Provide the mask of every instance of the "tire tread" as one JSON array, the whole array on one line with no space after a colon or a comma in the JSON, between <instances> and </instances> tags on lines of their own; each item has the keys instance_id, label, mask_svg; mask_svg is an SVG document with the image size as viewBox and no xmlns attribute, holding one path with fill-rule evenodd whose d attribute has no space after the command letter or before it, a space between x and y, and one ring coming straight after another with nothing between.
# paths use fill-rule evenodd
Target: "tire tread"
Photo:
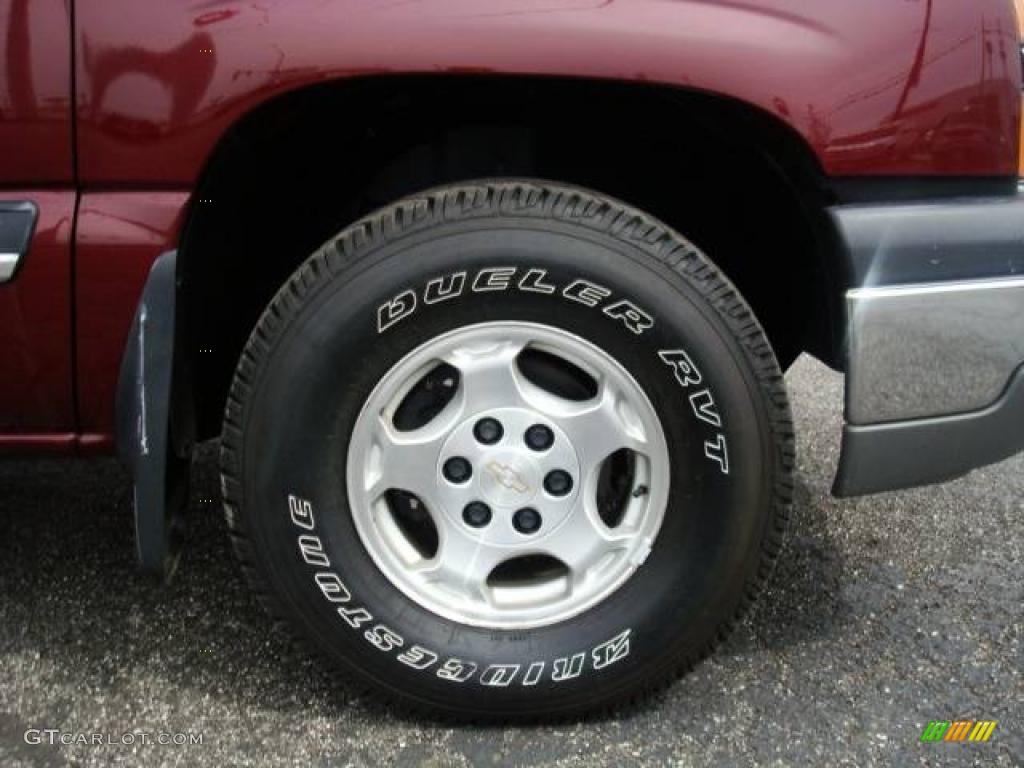
<instances>
[{"instance_id":1,"label":"tire tread","mask_svg":"<svg viewBox=\"0 0 1024 768\"><path fill-rule=\"evenodd\" d=\"M765 404L775 450L775 468L770 513L758 563L732 616L720 625L710 643L650 675L635 688L588 709L584 716L602 715L633 706L663 690L709 655L733 630L762 591L781 551L793 501L795 452L793 425L783 375L764 330L731 281L690 243L656 219L627 205L586 190L545 182L501 180L451 185L407 198L359 220L320 248L295 271L265 309L241 356L225 407L219 457L222 494L232 545L243 572L254 593L277 623L286 624L283 611L256 566L256 553L246 529L241 471L248 398L283 328L309 298L356 265L368 250L411 236L434 224L482 217L521 216L552 217L612 235L633 245L683 278L709 303L739 342L759 386ZM412 697L395 698L367 683L360 691L370 701L383 699L403 712L433 719L483 722L536 720L538 715L473 716L444 711ZM544 713L544 720L559 719L559 714ZM561 718L578 718L580 714L570 711Z\"/></svg>"}]
</instances>

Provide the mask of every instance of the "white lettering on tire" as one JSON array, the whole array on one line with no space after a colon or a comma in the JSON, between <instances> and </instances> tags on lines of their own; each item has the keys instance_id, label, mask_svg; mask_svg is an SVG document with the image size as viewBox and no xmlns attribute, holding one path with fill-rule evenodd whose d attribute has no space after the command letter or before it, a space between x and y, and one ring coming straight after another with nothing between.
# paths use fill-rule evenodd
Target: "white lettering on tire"
<instances>
[{"instance_id":1,"label":"white lettering on tire","mask_svg":"<svg viewBox=\"0 0 1024 768\"><path fill-rule=\"evenodd\" d=\"M398 661L417 670L422 670L427 668L434 664L438 659L437 654L418 645L415 645L397 656Z\"/></svg>"},{"instance_id":2,"label":"white lettering on tire","mask_svg":"<svg viewBox=\"0 0 1024 768\"><path fill-rule=\"evenodd\" d=\"M298 537L298 543L301 555L308 564L326 567L330 564L319 537L311 535L302 535Z\"/></svg>"},{"instance_id":3,"label":"white lettering on tire","mask_svg":"<svg viewBox=\"0 0 1024 768\"><path fill-rule=\"evenodd\" d=\"M350 602L351 596L347 589L338 576L332 572L322 572L316 574L315 580L321 591L328 601L334 603L345 603Z\"/></svg>"},{"instance_id":4,"label":"white lettering on tire","mask_svg":"<svg viewBox=\"0 0 1024 768\"><path fill-rule=\"evenodd\" d=\"M373 620L373 615L363 607L357 607L351 608L344 606L337 608L337 612L352 628L357 629L364 624L367 624Z\"/></svg>"},{"instance_id":5,"label":"white lettering on tire","mask_svg":"<svg viewBox=\"0 0 1024 768\"><path fill-rule=\"evenodd\" d=\"M725 436L719 433L715 441L705 441L704 448L705 456L719 464L722 473L728 475L729 473L729 466L727 445Z\"/></svg>"},{"instance_id":6,"label":"white lettering on tire","mask_svg":"<svg viewBox=\"0 0 1024 768\"><path fill-rule=\"evenodd\" d=\"M312 507L309 501L297 498L293 495L289 495L288 498L289 511L292 522L297 526L306 530L312 530L314 526Z\"/></svg>"},{"instance_id":7,"label":"white lettering on tire","mask_svg":"<svg viewBox=\"0 0 1024 768\"><path fill-rule=\"evenodd\" d=\"M544 660L531 663L524 677L522 683L523 686L532 686L537 684L542 677L545 666Z\"/></svg>"},{"instance_id":8,"label":"white lettering on tire","mask_svg":"<svg viewBox=\"0 0 1024 768\"><path fill-rule=\"evenodd\" d=\"M692 385L697 385L701 383L702 377L699 371L684 350L665 350L658 353L660 358L667 364L672 367L676 379L682 387L687 388Z\"/></svg>"},{"instance_id":9,"label":"white lettering on tire","mask_svg":"<svg viewBox=\"0 0 1024 768\"><path fill-rule=\"evenodd\" d=\"M602 669L628 655L630 650L630 640L631 630L627 629L618 635L594 648L591 652L592 656L594 669Z\"/></svg>"},{"instance_id":10,"label":"white lettering on tire","mask_svg":"<svg viewBox=\"0 0 1024 768\"><path fill-rule=\"evenodd\" d=\"M415 313L421 304L427 306L461 296L468 282L472 293L483 293L516 290L526 293L553 295L559 293L565 299L592 308L599 308L608 317L621 323L634 334L640 335L654 326L655 322L652 316L629 299L613 297L613 292L608 288L583 278L576 278L561 289L548 280L548 270L534 267L523 270L517 267L482 267L470 280L467 272L461 271L430 278L420 294L420 288L405 289L377 307L378 333L382 333Z\"/></svg>"},{"instance_id":11,"label":"white lettering on tire","mask_svg":"<svg viewBox=\"0 0 1024 768\"><path fill-rule=\"evenodd\" d=\"M571 300L585 305L589 307L595 307L605 298L611 295L611 291L604 287L583 279L577 279L564 289L563 296Z\"/></svg>"},{"instance_id":12,"label":"white lettering on tire","mask_svg":"<svg viewBox=\"0 0 1024 768\"><path fill-rule=\"evenodd\" d=\"M544 282L547 273L546 270L538 268L530 268L520 280L517 287L522 291L540 293L549 295L555 293L557 289L556 286Z\"/></svg>"},{"instance_id":13,"label":"white lettering on tire","mask_svg":"<svg viewBox=\"0 0 1024 768\"><path fill-rule=\"evenodd\" d=\"M475 672L477 668L477 664L470 662L466 662L453 658L448 660L437 670L436 677L455 682L462 683L469 679Z\"/></svg>"},{"instance_id":14,"label":"white lettering on tire","mask_svg":"<svg viewBox=\"0 0 1024 768\"><path fill-rule=\"evenodd\" d=\"M716 464L723 475L729 475L729 458L726 438L722 431L722 420L710 389L705 388L687 395L690 406L696 418L716 428L714 439L704 441L704 456ZM691 357L684 349L658 351L658 355L664 363L670 366L679 385L686 391L703 383L703 376Z\"/></svg>"},{"instance_id":15,"label":"white lettering on tire","mask_svg":"<svg viewBox=\"0 0 1024 768\"><path fill-rule=\"evenodd\" d=\"M429 305L457 297L462 293L467 273L463 271L430 280L427 284L424 294L424 303Z\"/></svg>"},{"instance_id":16,"label":"white lettering on tire","mask_svg":"<svg viewBox=\"0 0 1024 768\"><path fill-rule=\"evenodd\" d=\"M416 293L411 290L405 290L390 301L383 304L378 308L378 332L382 332L394 325L404 318L412 314L416 310L417 298Z\"/></svg>"},{"instance_id":17,"label":"white lettering on tire","mask_svg":"<svg viewBox=\"0 0 1024 768\"><path fill-rule=\"evenodd\" d=\"M482 269L478 272L473 282L473 292L481 292L502 291L508 288L512 277L516 272L516 267L495 267Z\"/></svg>"},{"instance_id":18,"label":"white lettering on tire","mask_svg":"<svg viewBox=\"0 0 1024 768\"><path fill-rule=\"evenodd\" d=\"M386 626L379 624L364 633L364 637L376 648L381 651L387 652L404 645L404 639L392 630Z\"/></svg>"},{"instance_id":19,"label":"white lettering on tire","mask_svg":"<svg viewBox=\"0 0 1024 768\"><path fill-rule=\"evenodd\" d=\"M463 683L473 678L480 666L477 662L452 657L442 660L437 652L417 644L408 646L406 639L397 631L379 622L361 632L361 636L377 650L394 655L398 662L416 671L426 671L441 662L434 672L437 678L456 683ZM630 653L631 629L627 629L589 650L577 652L554 660L551 665L550 682L557 683L578 678L588 669L599 671L627 657ZM375 622L374 615L357 601L339 575L332 570L317 570L312 578L322 596L348 626L357 630ZM319 536L307 531L315 531L313 505L307 500L289 494L288 507L292 522L301 532L296 538L302 558L308 565L330 569L330 561ZM478 677L480 683L489 687L534 686L543 681L548 664L544 659L526 663L510 662L489 664Z\"/></svg>"},{"instance_id":20,"label":"white lettering on tire","mask_svg":"<svg viewBox=\"0 0 1024 768\"><path fill-rule=\"evenodd\" d=\"M696 416L703 421L716 427L720 427L722 423L719 415L717 411L713 397L708 389L704 389L691 395L689 399L693 411Z\"/></svg>"},{"instance_id":21,"label":"white lettering on tire","mask_svg":"<svg viewBox=\"0 0 1024 768\"><path fill-rule=\"evenodd\" d=\"M621 320L628 330L637 335L641 335L646 330L654 326L654 321L651 316L630 301L622 299L604 308L603 313L612 318Z\"/></svg>"},{"instance_id":22,"label":"white lettering on tire","mask_svg":"<svg viewBox=\"0 0 1024 768\"><path fill-rule=\"evenodd\" d=\"M586 653L577 653L570 657L557 658L553 663L553 669L551 677L552 681L559 682L577 677L581 674L586 658Z\"/></svg>"},{"instance_id":23,"label":"white lettering on tire","mask_svg":"<svg viewBox=\"0 0 1024 768\"><path fill-rule=\"evenodd\" d=\"M481 684L493 687L507 687L513 682L520 668L520 664L494 664L487 667L480 677Z\"/></svg>"}]
</instances>

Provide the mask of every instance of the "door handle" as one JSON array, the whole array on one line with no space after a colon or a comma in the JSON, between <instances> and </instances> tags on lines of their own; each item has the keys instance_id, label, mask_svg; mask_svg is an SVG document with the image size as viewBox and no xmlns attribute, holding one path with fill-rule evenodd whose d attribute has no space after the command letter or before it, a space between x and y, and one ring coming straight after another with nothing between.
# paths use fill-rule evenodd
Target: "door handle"
<instances>
[{"instance_id":1,"label":"door handle","mask_svg":"<svg viewBox=\"0 0 1024 768\"><path fill-rule=\"evenodd\" d=\"M36 205L30 201L0 201L0 284L8 282L12 280L21 262L29 249L38 213Z\"/></svg>"}]
</instances>

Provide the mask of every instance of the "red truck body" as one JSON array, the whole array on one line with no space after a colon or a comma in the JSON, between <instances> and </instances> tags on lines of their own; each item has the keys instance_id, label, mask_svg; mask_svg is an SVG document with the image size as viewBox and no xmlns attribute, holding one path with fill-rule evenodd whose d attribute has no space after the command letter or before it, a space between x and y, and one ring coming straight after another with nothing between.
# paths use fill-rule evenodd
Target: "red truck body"
<instances>
[{"instance_id":1,"label":"red truck body","mask_svg":"<svg viewBox=\"0 0 1024 768\"><path fill-rule=\"evenodd\" d=\"M804 353L845 373L842 433L832 494L851 497L945 482L1024 451L1024 171L1022 159L1023 0L0 0L0 455L117 453L131 478L135 549L141 569L165 582L176 573L194 506L189 483L198 443L219 439L220 498L241 568L266 604L344 673L416 711L482 722L576 717L636 701L692 667L733 629L772 571L793 502L796 445L783 372Z\"/></svg>"},{"instance_id":2,"label":"red truck body","mask_svg":"<svg viewBox=\"0 0 1024 768\"><path fill-rule=\"evenodd\" d=\"M562 77L654 84L709 93L758 108L801 138L828 177L1016 177L1018 168L1021 71L1017 22L1008 0L884 0L800 2L796 0L438 0L419 2L374 2L370 0L271 0L259 2L0 0L3 76L0 80L0 200L33 199L40 211L30 257L16 282L0 287L0 450L102 450L112 447L115 383L127 333L148 268L159 253L175 246L189 215L191 195L226 132L253 109L290 91L330 81L415 74L454 78L466 75Z\"/></svg>"}]
</instances>

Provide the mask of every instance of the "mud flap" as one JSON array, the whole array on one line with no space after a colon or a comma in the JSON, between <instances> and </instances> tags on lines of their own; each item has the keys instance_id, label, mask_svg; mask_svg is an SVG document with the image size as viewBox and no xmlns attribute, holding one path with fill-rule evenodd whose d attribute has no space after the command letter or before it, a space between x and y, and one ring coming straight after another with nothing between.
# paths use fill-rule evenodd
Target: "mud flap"
<instances>
[{"instance_id":1,"label":"mud flap","mask_svg":"<svg viewBox=\"0 0 1024 768\"><path fill-rule=\"evenodd\" d=\"M185 398L178 396L183 380L183 356L176 351L178 321L176 315L176 251L170 251L157 258L146 281L122 359L117 392L117 440L119 457L132 473L134 485L134 510L137 550L140 563L145 571L166 582L173 575L180 553L184 515L187 500L192 448L187 408L181 408Z\"/></svg>"}]
</instances>

